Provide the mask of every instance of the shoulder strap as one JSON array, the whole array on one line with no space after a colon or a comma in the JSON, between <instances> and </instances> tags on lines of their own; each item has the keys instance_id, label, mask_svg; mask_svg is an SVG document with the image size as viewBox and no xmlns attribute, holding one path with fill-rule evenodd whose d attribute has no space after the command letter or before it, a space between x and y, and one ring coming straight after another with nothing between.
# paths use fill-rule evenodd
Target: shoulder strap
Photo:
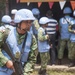
<instances>
[{"instance_id":1,"label":"shoulder strap","mask_svg":"<svg viewBox=\"0 0 75 75\"><path fill-rule=\"evenodd\" d=\"M21 53L19 60L20 62L23 52L24 54L24 48L26 43L27 35L29 33L26 33L24 41L22 46Z\"/></svg>"},{"instance_id":2,"label":"shoulder strap","mask_svg":"<svg viewBox=\"0 0 75 75\"><path fill-rule=\"evenodd\" d=\"M69 22L66 18L66 17L63 18L66 20L70 27L71 24L72 26L71 22Z\"/></svg>"}]
</instances>

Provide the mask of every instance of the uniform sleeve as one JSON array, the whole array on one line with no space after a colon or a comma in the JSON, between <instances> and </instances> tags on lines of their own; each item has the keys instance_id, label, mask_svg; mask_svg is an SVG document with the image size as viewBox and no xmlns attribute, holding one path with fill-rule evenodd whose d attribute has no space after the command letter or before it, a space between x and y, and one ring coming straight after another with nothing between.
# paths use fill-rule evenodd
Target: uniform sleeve
<instances>
[{"instance_id":1,"label":"uniform sleeve","mask_svg":"<svg viewBox=\"0 0 75 75\"><path fill-rule=\"evenodd\" d=\"M39 29L38 32L38 40L43 41L48 39L47 36L48 35L43 35L44 31L41 29Z\"/></svg>"},{"instance_id":2,"label":"uniform sleeve","mask_svg":"<svg viewBox=\"0 0 75 75\"><path fill-rule=\"evenodd\" d=\"M68 28L68 31L72 33L75 31L73 29L72 31L72 26L71 24Z\"/></svg>"},{"instance_id":3,"label":"uniform sleeve","mask_svg":"<svg viewBox=\"0 0 75 75\"><path fill-rule=\"evenodd\" d=\"M28 62L26 64L24 68L25 73L27 73L28 75L28 73L33 71L36 60L37 52L36 54L37 50L37 42L35 37L33 35L32 41L31 50L29 54Z\"/></svg>"},{"instance_id":4,"label":"uniform sleeve","mask_svg":"<svg viewBox=\"0 0 75 75\"><path fill-rule=\"evenodd\" d=\"M5 57L1 51L1 47L4 42L5 34L6 34L4 30L0 31L0 66L1 66L5 65L8 60L9 59Z\"/></svg>"},{"instance_id":5,"label":"uniform sleeve","mask_svg":"<svg viewBox=\"0 0 75 75\"><path fill-rule=\"evenodd\" d=\"M9 59L5 57L1 51L0 49L0 66L2 66L6 64L8 60Z\"/></svg>"},{"instance_id":6,"label":"uniform sleeve","mask_svg":"<svg viewBox=\"0 0 75 75\"><path fill-rule=\"evenodd\" d=\"M0 30L0 43L4 41L4 39L6 39L9 34L10 30L11 29L5 28L7 29Z\"/></svg>"},{"instance_id":7,"label":"uniform sleeve","mask_svg":"<svg viewBox=\"0 0 75 75\"><path fill-rule=\"evenodd\" d=\"M35 20L33 23L36 29L37 30L38 30L40 26L38 22L38 20Z\"/></svg>"}]
</instances>

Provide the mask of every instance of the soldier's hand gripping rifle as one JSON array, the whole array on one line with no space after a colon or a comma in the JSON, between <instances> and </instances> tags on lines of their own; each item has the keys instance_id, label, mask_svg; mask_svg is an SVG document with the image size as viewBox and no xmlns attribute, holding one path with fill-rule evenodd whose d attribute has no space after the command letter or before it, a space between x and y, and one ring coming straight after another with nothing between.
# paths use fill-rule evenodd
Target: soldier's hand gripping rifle
<instances>
[{"instance_id":1,"label":"soldier's hand gripping rifle","mask_svg":"<svg viewBox=\"0 0 75 75\"><path fill-rule=\"evenodd\" d=\"M17 60L14 55L14 53L13 55L10 47L8 44L8 43L5 42L3 46L3 47L6 52L11 58L12 59L15 71L14 75L23 75L24 72L22 71L24 71L21 63L20 60Z\"/></svg>"},{"instance_id":2,"label":"soldier's hand gripping rifle","mask_svg":"<svg viewBox=\"0 0 75 75\"><path fill-rule=\"evenodd\" d=\"M67 22L69 25L70 27L71 25L74 30L75 28L75 24L73 24L70 22L64 17ZM74 20L74 19L73 18L73 20Z\"/></svg>"},{"instance_id":3,"label":"soldier's hand gripping rifle","mask_svg":"<svg viewBox=\"0 0 75 75\"><path fill-rule=\"evenodd\" d=\"M67 22L69 25L70 27L71 25L73 29L74 28L75 30L75 23L73 23L70 21L69 21L64 17ZM74 20L73 18L72 20Z\"/></svg>"},{"instance_id":4,"label":"soldier's hand gripping rifle","mask_svg":"<svg viewBox=\"0 0 75 75\"><path fill-rule=\"evenodd\" d=\"M21 52L21 53L18 59L16 59L12 51L11 50L11 49L7 41L6 42L7 35L6 38L4 38L3 50L7 51L6 52L10 57L12 59L15 71L13 75L24 75L24 68L23 70L24 66L23 68L24 65L22 66L21 60L23 52L24 52L24 49L26 41L27 35L29 33L26 33L22 47Z\"/></svg>"}]
</instances>

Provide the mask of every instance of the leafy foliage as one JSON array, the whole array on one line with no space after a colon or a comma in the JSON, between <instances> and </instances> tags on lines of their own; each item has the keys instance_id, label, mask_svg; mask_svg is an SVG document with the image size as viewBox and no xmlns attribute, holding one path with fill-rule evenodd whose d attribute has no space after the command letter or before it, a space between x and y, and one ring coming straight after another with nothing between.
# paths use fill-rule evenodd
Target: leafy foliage
<instances>
[{"instance_id":1,"label":"leafy foliage","mask_svg":"<svg viewBox=\"0 0 75 75\"><path fill-rule=\"evenodd\" d=\"M0 11L2 8L2 11L5 7L6 0L0 0Z\"/></svg>"},{"instance_id":2,"label":"leafy foliage","mask_svg":"<svg viewBox=\"0 0 75 75\"><path fill-rule=\"evenodd\" d=\"M1 25L1 20L2 16L6 13L5 12L6 0L0 0L0 23Z\"/></svg>"}]
</instances>

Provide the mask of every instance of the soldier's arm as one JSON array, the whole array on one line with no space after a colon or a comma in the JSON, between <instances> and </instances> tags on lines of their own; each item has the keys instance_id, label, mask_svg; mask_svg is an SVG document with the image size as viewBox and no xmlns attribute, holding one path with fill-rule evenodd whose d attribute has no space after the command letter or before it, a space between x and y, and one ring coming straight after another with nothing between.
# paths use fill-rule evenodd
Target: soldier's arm
<instances>
[{"instance_id":1,"label":"soldier's arm","mask_svg":"<svg viewBox=\"0 0 75 75\"><path fill-rule=\"evenodd\" d=\"M38 29L38 40L43 41L48 39L48 35L43 35L43 31L44 32L41 28L39 31Z\"/></svg>"},{"instance_id":2,"label":"soldier's arm","mask_svg":"<svg viewBox=\"0 0 75 75\"><path fill-rule=\"evenodd\" d=\"M40 26L38 22L38 20L35 20L33 23L36 29L37 30L38 30Z\"/></svg>"},{"instance_id":3,"label":"soldier's arm","mask_svg":"<svg viewBox=\"0 0 75 75\"><path fill-rule=\"evenodd\" d=\"M1 50L1 47L0 50L0 66L2 66L6 65L8 69L9 68L13 69L13 65L12 61L8 59L8 58L4 56Z\"/></svg>"},{"instance_id":4,"label":"soldier's arm","mask_svg":"<svg viewBox=\"0 0 75 75\"><path fill-rule=\"evenodd\" d=\"M13 64L11 60L10 60L5 56L3 54L1 48L2 50L2 46L4 42L4 39L7 38L9 31L8 29L3 29L5 30L1 30L0 33L0 66L6 65L8 69L9 68L13 68Z\"/></svg>"},{"instance_id":5,"label":"soldier's arm","mask_svg":"<svg viewBox=\"0 0 75 75\"><path fill-rule=\"evenodd\" d=\"M74 30L72 30L72 26L71 24L68 28L68 31L72 33L74 33Z\"/></svg>"},{"instance_id":6,"label":"soldier's arm","mask_svg":"<svg viewBox=\"0 0 75 75\"><path fill-rule=\"evenodd\" d=\"M1 66L5 65L8 60L3 54L1 51L1 47L3 43L4 33L3 35L4 31L5 30L1 30L0 33L0 66Z\"/></svg>"},{"instance_id":7,"label":"soldier's arm","mask_svg":"<svg viewBox=\"0 0 75 75\"><path fill-rule=\"evenodd\" d=\"M37 42L35 36L33 36L32 41L31 47L31 51L30 51L28 60L24 68L25 73L32 72L33 70L33 68L36 62L37 52Z\"/></svg>"},{"instance_id":8,"label":"soldier's arm","mask_svg":"<svg viewBox=\"0 0 75 75\"><path fill-rule=\"evenodd\" d=\"M1 48L0 51L0 66L2 66L6 64L8 60L9 59L5 57L1 51Z\"/></svg>"}]
</instances>

